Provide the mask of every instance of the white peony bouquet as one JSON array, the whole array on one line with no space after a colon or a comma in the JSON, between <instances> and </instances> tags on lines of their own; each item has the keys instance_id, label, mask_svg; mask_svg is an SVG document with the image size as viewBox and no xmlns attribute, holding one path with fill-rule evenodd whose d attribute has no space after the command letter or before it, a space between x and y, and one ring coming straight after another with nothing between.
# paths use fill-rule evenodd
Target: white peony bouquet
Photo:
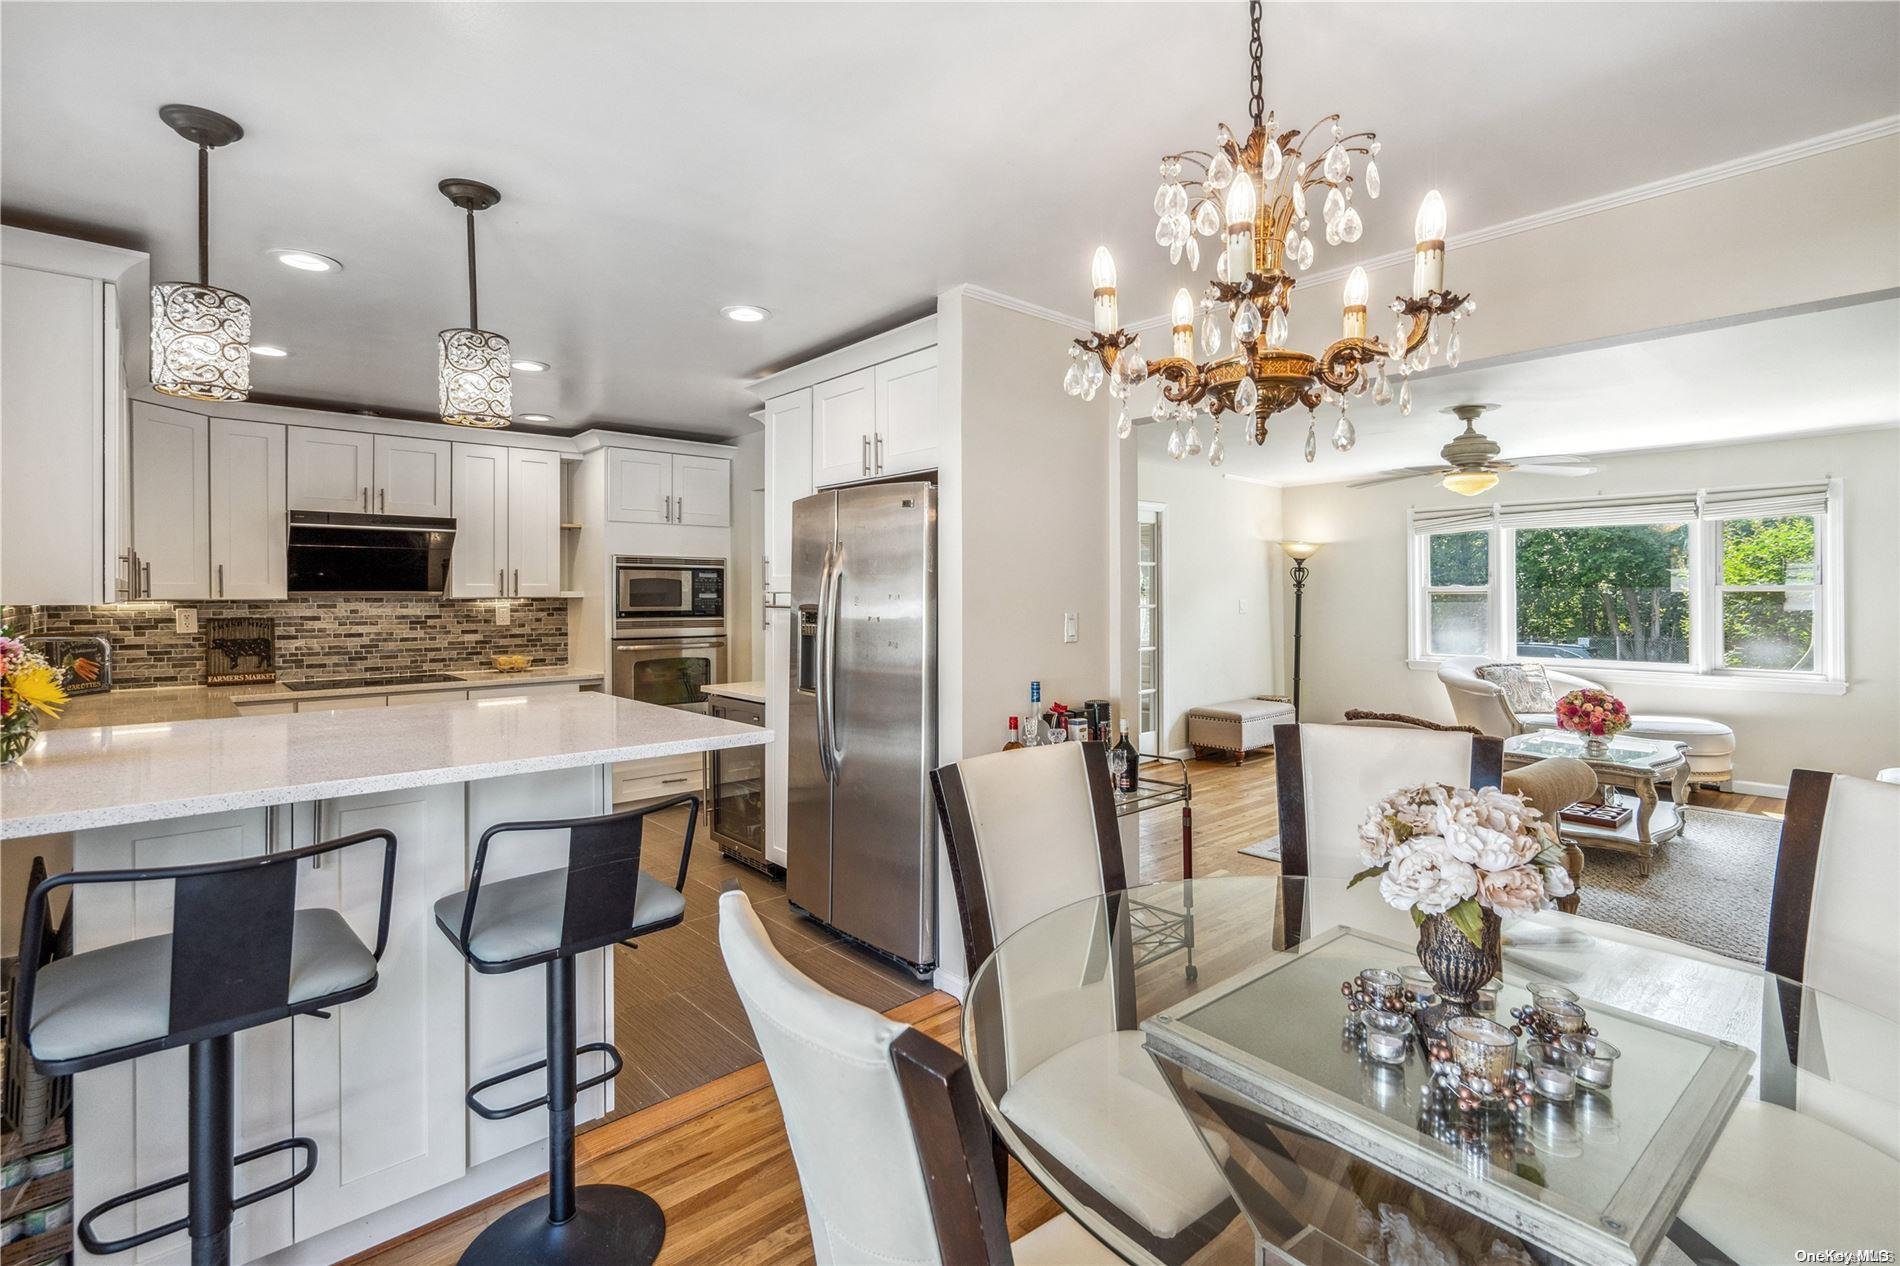
<instances>
[{"instance_id":1,"label":"white peony bouquet","mask_svg":"<svg viewBox=\"0 0 1900 1266\"><path fill-rule=\"evenodd\" d=\"M1481 944L1485 910L1510 916L1533 912L1574 891L1555 829L1521 797L1495 788L1471 789L1429 784L1393 792L1371 806L1359 831L1363 869L1350 880L1348 887L1377 876L1384 901L1397 908L1411 911L1417 924L1434 915L1445 915L1476 944Z\"/></svg>"}]
</instances>

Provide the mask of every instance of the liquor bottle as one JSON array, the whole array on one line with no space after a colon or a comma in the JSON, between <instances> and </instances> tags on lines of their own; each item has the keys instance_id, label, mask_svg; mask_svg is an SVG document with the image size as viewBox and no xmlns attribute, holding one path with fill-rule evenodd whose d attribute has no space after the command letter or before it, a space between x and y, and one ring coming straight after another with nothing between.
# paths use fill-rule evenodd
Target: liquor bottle
<instances>
[{"instance_id":1,"label":"liquor bottle","mask_svg":"<svg viewBox=\"0 0 1900 1266\"><path fill-rule=\"evenodd\" d=\"M1120 738L1114 750L1119 756L1117 775L1117 790L1125 794L1136 791L1138 776L1139 756L1129 737L1129 723L1124 717L1119 724Z\"/></svg>"},{"instance_id":2,"label":"liquor bottle","mask_svg":"<svg viewBox=\"0 0 1900 1266\"><path fill-rule=\"evenodd\" d=\"M1007 739L1002 750L1006 751L1019 749L1023 747L1019 737L1019 718L1013 715L1009 717L1007 731Z\"/></svg>"},{"instance_id":3,"label":"liquor bottle","mask_svg":"<svg viewBox=\"0 0 1900 1266\"><path fill-rule=\"evenodd\" d=\"M1019 732L1019 741L1025 748L1039 745L1042 741L1040 717L1041 710L1041 689L1039 681L1032 681L1030 685L1029 706L1026 714L1022 717Z\"/></svg>"}]
</instances>

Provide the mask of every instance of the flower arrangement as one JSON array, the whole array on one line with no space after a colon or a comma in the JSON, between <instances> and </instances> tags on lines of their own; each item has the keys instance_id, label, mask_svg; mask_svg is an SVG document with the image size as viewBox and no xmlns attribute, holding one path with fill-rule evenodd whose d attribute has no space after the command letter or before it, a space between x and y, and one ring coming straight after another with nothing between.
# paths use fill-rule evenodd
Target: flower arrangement
<instances>
[{"instance_id":1,"label":"flower arrangement","mask_svg":"<svg viewBox=\"0 0 1900 1266\"><path fill-rule=\"evenodd\" d=\"M10 763L27 750L36 735L41 714L56 717L67 700L61 673L42 655L29 649L8 625L0 624L0 764Z\"/></svg>"},{"instance_id":2,"label":"flower arrangement","mask_svg":"<svg viewBox=\"0 0 1900 1266\"><path fill-rule=\"evenodd\" d=\"M1520 796L1494 788L1469 789L1427 784L1393 792L1371 806L1358 832L1364 869L1350 880L1348 887L1377 876L1383 900L1396 908L1410 911L1417 925L1434 916L1444 915L1476 946L1482 946L1486 914L1528 914L1574 891L1555 829Z\"/></svg>"},{"instance_id":3,"label":"flower arrangement","mask_svg":"<svg viewBox=\"0 0 1900 1266\"><path fill-rule=\"evenodd\" d=\"M1555 712L1558 727L1589 739L1609 739L1631 727L1631 721L1627 707L1622 701L1604 691L1595 689L1579 689L1568 692L1557 701Z\"/></svg>"}]
</instances>

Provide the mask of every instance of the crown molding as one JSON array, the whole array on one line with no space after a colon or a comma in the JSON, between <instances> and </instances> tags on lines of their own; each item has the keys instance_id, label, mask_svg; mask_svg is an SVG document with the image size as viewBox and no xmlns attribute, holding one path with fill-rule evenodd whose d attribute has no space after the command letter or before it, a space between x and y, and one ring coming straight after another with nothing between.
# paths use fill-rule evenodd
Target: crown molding
<instances>
[{"instance_id":1,"label":"crown molding","mask_svg":"<svg viewBox=\"0 0 1900 1266\"><path fill-rule=\"evenodd\" d=\"M964 295L998 307L1046 320L1062 326L1087 332L1092 329L1092 322L1088 319L1040 305L971 283L965 283L962 288Z\"/></svg>"},{"instance_id":2,"label":"crown molding","mask_svg":"<svg viewBox=\"0 0 1900 1266\"><path fill-rule=\"evenodd\" d=\"M1720 182L1868 142L1900 135L1900 115L1894 115L1655 181L1447 237L1448 251L1535 231L1583 217ZM1302 275L1297 280L1308 287L1344 280L1356 264L1371 273L1389 267L1409 264L1415 252L1406 249ZM1128 327L1133 330L1163 326L1170 318L1165 314Z\"/></svg>"}]
</instances>

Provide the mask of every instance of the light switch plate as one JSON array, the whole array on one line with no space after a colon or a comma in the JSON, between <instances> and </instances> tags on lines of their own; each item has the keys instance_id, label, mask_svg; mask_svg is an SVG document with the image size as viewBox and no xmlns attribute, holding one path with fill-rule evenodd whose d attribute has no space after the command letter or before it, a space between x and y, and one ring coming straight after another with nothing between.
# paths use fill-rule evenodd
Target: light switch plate
<instances>
[{"instance_id":1,"label":"light switch plate","mask_svg":"<svg viewBox=\"0 0 1900 1266\"><path fill-rule=\"evenodd\" d=\"M199 630L198 612L195 608L179 606L174 608L174 616L175 632L182 634L196 634Z\"/></svg>"},{"instance_id":2,"label":"light switch plate","mask_svg":"<svg viewBox=\"0 0 1900 1266\"><path fill-rule=\"evenodd\" d=\"M1247 601L1243 597L1236 600L1238 613L1243 615L1247 613Z\"/></svg>"},{"instance_id":3,"label":"light switch plate","mask_svg":"<svg viewBox=\"0 0 1900 1266\"><path fill-rule=\"evenodd\" d=\"M511 604L505 600L498 600L495 604L495 612L494 621L496 625L501 626L509 625L511 621Z\"/></svg>"},{"instance_id":4,"label":"light switch plate","mask_svg":"<svg viewBox=\"0 0 1900 1266\"><path fill-rule=\"evenodd\" d=\"M1064 612L1063 639L1065 643L1076 643L1078 635L1078 612Z\"/></svg>"}]
</instances>

